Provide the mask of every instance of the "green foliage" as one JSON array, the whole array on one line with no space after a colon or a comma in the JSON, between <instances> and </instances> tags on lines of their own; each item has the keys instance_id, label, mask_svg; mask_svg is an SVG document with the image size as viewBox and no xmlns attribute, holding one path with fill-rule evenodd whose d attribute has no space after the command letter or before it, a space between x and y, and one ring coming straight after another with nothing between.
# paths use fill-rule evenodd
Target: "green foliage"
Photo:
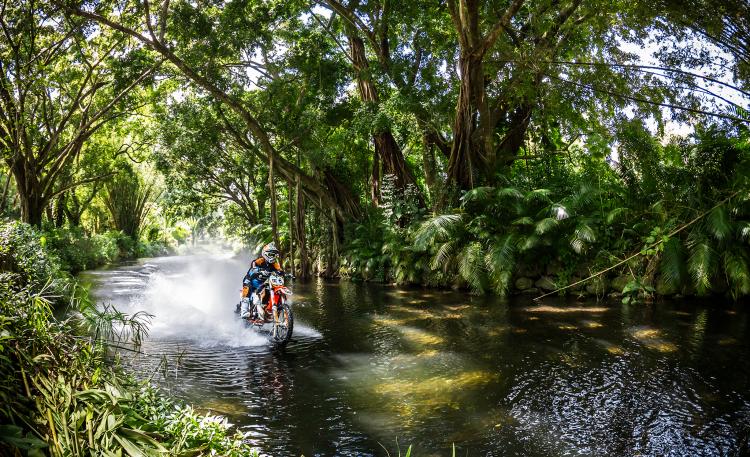
<instances>
[{"instance_id":1,"label":"green foliage","mask_svg":"<svg viewBox=\"0 0 750 457\"><path fill-rule=\"evenodd\" d=\"M369 216L366 223L358 225L350 233L345 265L348 274L357 277L447 286L464 285L476 292L509 293L518 271L542 271L550 262L559 283L566 284L578 271L597 271L637 252L639 256L623 268L638 279L622 292L627 303L652 297L657 281L664 286L660 291L704 294L728 288L734 298L746 294L750 272L746 253L750 232L747 173L750 149L743 138L731 139L730 133L716 129L702 129L693 143L683 142L667 147L660 146L645 130L631 123L622 132L633 137L623 143L623 164L618 168L605 168L592 177L587 168L541 179L549 188L524 188L529 169L514 175L504 187L476 187L462 196L459 210L426 218L413 217L408 225L400 227L390 211ZM716 163L732 164L732 169L722 175L716 173Z\"/></svg>"},{"instance_id":2,"label":"green foliage","mask_svg":"<svg viewBox=\"0 0 750 457\"><path fill-rule=\"evenodd\" d=\"M151 455L200 454L236 456L257 455L256 451L243 443L244 435L230 432L229 425L224 418L198 415L192 408L174 403L152 387L139 383L104 364L107 345L113 343L120 345L139 344L145 332L148 316L142 315L128 316L111 309L99 310L81 296L70 304L78 311L79 318L60 322L53 317L50 299L44 294L48 291L31 292L29 288L15 288L4 280L0 286L0 452L12 454L17 448L31 455L119 455L138 456ZM74 325L85 332L79 336Z\"/></svg>"},{"instance_id":3,"label":"green foliage","mask_svg":"<svg viewBox=\"0 0 750 457\"><path fill-rule=\"evenodd\" d=\"M0 221L0 272L4 277L3 283L11 284L20 288L28 287L30 291L37 293L46 290L58 295L62 295L69 285L69 281L65 275L59 258L46 249L47 239L40 231L25 223L14 221Z\"/></svg>"},{"instance_id":4,"label":"green foliage","mask_svg":"<svg viewBox=\"0 0 750 457\"><path fill-rule=\"evenodd\" d=\"M633 304L643 300L651 300L656 289L650 285L645 283L640 279L637 278L626 284L622 291L623 296L622 301L623 304Z\"/></svg>"},{"instance_id":5,"label":"green foliage","mask_svg":"<svg viewBox=\"0 0 750 457\"><path fill-rule=\"evenodd\" d=\"M153 207L156 192L153 183L144 183L144 178L130 169L126 169L105 185L105 203L109 212L115 228L134 240L138 239L147 217Z\"/></svg>"},{"instance_id":6,"label":"green foliage","mask_svg":"<svg viewBox=\"0 0 750 457\"><path fill-rule=\"evenodd\" d=\"M45 236L49 248L56 253L61 262L62 268L70 273L75 274L81 271L98 267L116 261L120 256L120 251L117 242L118 233L109 232L101 235L87 236L80 227L71 227L69 228L57 228L46 231Z\"/></svg>"}]
</instances>

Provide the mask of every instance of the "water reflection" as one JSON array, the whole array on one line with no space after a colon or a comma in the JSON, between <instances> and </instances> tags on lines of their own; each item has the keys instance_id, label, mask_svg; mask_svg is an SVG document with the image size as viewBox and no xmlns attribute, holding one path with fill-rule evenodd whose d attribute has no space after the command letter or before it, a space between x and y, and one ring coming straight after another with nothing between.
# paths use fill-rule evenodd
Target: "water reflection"
<instances>
[{"instance_id":1,"label":"water reflection","mask_svg":"<svg viewBox=\"0 0 750 457\"><path fill-rule=\"evenodd\" d=\"M123 354L124 364L144 377L153 377L174 393L214 413L225 415L251 436L251 441L273 455L385 455L379 442L395 453L395 442L414 444L414 455L447 455L455 442L458 455L741 455L750 422L750 346L747 333L748 313L741 308L710 308L695 304L621 305L509 302L444 291L410 290L350 283L328 284L321 282L295 286L296 337L284 352L274 351L263 336L246 332L231 313L244 264L221 256L196 259L160 259L88 275L89 280L101 285L97 295L128 312L144 309L156 315L152 334L138 359Z\"/></svg>"}]
</instances>

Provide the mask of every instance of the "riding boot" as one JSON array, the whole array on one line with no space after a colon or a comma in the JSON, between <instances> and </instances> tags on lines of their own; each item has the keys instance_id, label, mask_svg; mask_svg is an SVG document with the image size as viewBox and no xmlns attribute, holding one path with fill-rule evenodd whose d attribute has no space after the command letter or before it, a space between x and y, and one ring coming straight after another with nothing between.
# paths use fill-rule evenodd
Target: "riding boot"
<instances>
[{"instance_id":1,"label":"riding boot","mask_svg":"<svg viewBox=\"0 0 750 457\"><path fill-rule=\"evenodd\" d=\"M250 313L249 309L250 299L247 297L241 299L241 312L240 314L241 318L246 319L250 317Z\"/></svg>"},{"instance_id":2,"label":"riding boot","mask_svg":"<svg viewBox=\"0 0 750 457\"><path fill-rule=\"evenodd\" d=\"M257 294L253 294L252 297L253 303L255 307L257 314L257 318L260 319L264 319L265 315L260 296Z\"/></svg>"}]
</instances>

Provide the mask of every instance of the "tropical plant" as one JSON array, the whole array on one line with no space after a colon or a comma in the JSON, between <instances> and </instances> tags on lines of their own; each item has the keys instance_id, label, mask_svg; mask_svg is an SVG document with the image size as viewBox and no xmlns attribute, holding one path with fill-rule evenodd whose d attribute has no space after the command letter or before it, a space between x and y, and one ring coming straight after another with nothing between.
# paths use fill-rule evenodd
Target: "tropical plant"
<instances>
[{"instance_id":1,"label":"tropical plant","mask_svg":"<svg viewBox=\"0 0 750 457\"><path fill-rule=\"evenodd\" d=\"M140 232L144 225L147 216L153 209L153 202L158 196L154 183L146 183L143 178L131 169L127 168L105 185L105 202L115 229L121 231L127 236L135 240L139 238Z\"/></svg>"}]
</instances>

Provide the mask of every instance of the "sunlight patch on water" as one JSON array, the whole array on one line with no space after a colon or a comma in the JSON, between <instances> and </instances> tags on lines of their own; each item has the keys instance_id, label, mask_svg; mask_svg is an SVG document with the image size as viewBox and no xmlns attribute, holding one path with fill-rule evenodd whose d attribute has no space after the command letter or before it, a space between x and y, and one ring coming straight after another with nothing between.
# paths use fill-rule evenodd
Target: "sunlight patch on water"
<instances>
[{"instance_id":1,"label":"sunlight patch on water","mask_svg":"<svg viewBox=\"0 0 750 457\"><path fill-rule=\"evenodd\" d=\"M582 325L586 328L594 329L603 327L603 324L593 321L582 321Z\"/></svg>"},{"instance_id":2,"label":"sunlight patch on water","mask_svg":"<svg viewBox=\"0 0 750 457\"><path fill-rule=\"evenodd\" d=\"M609 311L609 308L603 307L589 307L573 306L567 307L555 306L541 305L543 306L527 307L524 311L538 313L603 313Z\"/></svg>"},{"instance_id":3,"label":"sunlight patch on water","mask_svg":"<svg viewBox=\"0 0 750 457\"><path fill-rule=\"evenodd\" d=\"M486 331L487 336L494 337L496 337L504 334L510 330L511 330L509 326L505 325L503 325L499 326L493 327L487 330Z\"/></svg>"},{"instance_id":4,"label":"sunlight patch on water","mask_svg":"<svg viewBox=\"0 0 750 457\"><path fill-rule=\"evenodd\" d=\"M383 396L387 399L385 403L386 408L397 415L399 421L406 426L417 420L422 420L445 408L461 409L461 398L472 390L496 381L500 375L480 370L474 370L456 373L417 379L401 379L391 380L374 385L371 391L376 395Z\"/></svg>"},{"instance_id":5,"label":"sunlight patch on water","mask_svg":"<svg viewBox=\"0 0 750 457\"><path fill-rule=\"evenodd\" d=\"M677 351L678 347L674 344L661 338L662 332L657 329L646 327L640 327L632 330L631 331L632 336L645 346L656 351L667 353Z\"/></svg>"},{"instance_id":6,"label":"sunlight patch on water","mask_svg":"<svg viewBox=\"0 0 750 457\"><path fill-rule=\"evenodd\" d=\"M661 331L657 329L647 328L639 329L632 332L633 337L640 340L647 339L657 338L661 335Z\"/></svg>"},{"instance_id":7,"label":"sunlight patch on water","mask_svg":"<svg viewBox=\"0 0 750 457\"><path fill-rule=\"evenodd\" d=\"M405 338L410 342L425 346L439 345L445 343L445 338L427 332L413 327L400 327L399 329Z\"/></svg>"},{"instance_id":8,"label":"sunlight patch on water","mask_svg":"<svg viewBox=\"0 0 750 457\"><path fill-rule=\"evenodd\" d=\"M601 346L608 352L613 355L621 355L625 353L623 348L608 341L599 339L595 339L594 342Z\"/></svg>"},{"instance_id":9,"label":"sunlight patch on water","mask_svg":"<svg viewBox=\"0 0 750 457\"><path fill-rule=\"evenodd\" d=\"M415 319L398 319L390 317L380 316L373 316L373 322L379 325L388 327L392 326L396 327L397 326L402 326L408 323L413 321Z\"/></svg>"}]
</instances>

